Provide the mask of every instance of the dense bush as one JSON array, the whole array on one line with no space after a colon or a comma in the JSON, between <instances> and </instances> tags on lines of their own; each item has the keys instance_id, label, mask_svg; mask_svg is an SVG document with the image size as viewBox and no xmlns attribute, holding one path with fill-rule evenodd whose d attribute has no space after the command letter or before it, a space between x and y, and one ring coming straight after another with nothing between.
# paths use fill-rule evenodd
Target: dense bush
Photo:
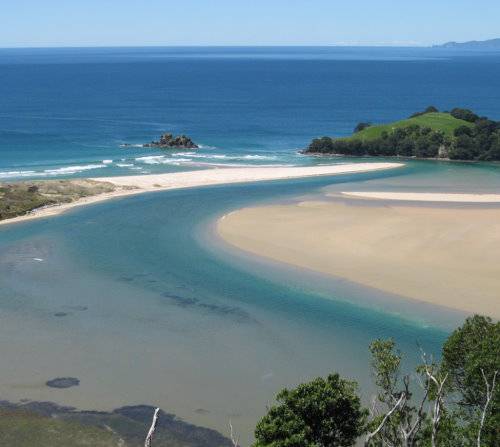
<instances>
[{"instance_id":1,"label":"dense bush","mask_svg":"<svg viewBox=\"0 0 500 447\"><path fill-rule=\"evenodd\" d=\"M426 158L433 158L439 156L440 149L446 150L446 148L451 146L451 139L446 137L441 131L434 131L427 127L422 127L415 125L404 128L398 128L391 132L383 132L380 138L367 140L353 139L333 139L329 137L325 137L313 140L306 151L310 153L335 154L358 156L398 156Z\"/></svg>"},{"instance_id":2,"label":"dense bush","mask_svg":"<svg viewBox=\"0 0 500 447\"><path fill-rule=\"evenodd\" d=\"M354 133L356 133L361 131L371 126L371 123L363 122L359 122L354 129Z\"/></svg>"},{"instance_id":3,"label":"dense bush","mask_svg":"<svg viewBox=\"0 0 500 447\"><path fill-rule=\"evenodd\" d=\"M440 111L434 106L430 106L425 109L425 110L421 112L417 112L411 115L410 118L418 117L427 113L436 113Z\"/></svg>"},{"instance_id":4,"label":"dense bush","mask_svg":"<svg viewBox=\"0 0 500 447\"><path fill-rule=\"evenodd\" d=\"M255 432L256 442L253 447L271 446L276 447L347 447L353 445L358 437L363 433L366 419L368 412L362 408L360 400L357 394L357 386L354 382L342 379L338 374L331 374L326 379L318 378L308 383L302 384L291 390L285 389L278 394L277 399L278 404L270 408L267 415L258 423Z\"/></svg>"},{"instance_id":5,"label":"dense bush","mask_svg":"<svg viewBox=\"0 0 500 447\"><path fill-rule=\"evenodd\" d=\"M477 121L480 117L471 111L472 110L459 108L455 108L451 110L450 114L454 117L458 119L459 119L473 123Z\"/></svg>"}]
</instances>

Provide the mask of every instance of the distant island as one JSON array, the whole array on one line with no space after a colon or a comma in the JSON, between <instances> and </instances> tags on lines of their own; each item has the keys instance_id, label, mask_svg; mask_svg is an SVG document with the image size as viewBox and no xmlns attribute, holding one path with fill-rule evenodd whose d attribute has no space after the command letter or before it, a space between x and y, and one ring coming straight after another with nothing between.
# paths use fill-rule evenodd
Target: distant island
<instances>
[{"instance_id":1,"label":"distant island","mask_svg":"<svg viewBox=\"0 0 500 447\"><path fill-rule=\"evenodd\" d=\"M433 48L461 49L468 50L496 50L500 51L500 38L491 39L482 41L453 42L449 42L439 45L434 45Z\"/></svg>"},{"instance_id":2,"label":"distant island","mask_svg":"<svg viewBox=\"0 0 500 447\"><path fill-rule=\"evenodd\" d=\"M170 133L162 134L159 140L144 144L143 147L169 148L192 149L196 149L200 147L192 141L191 138L187 137L186 135L174 136Z\"/></svg>"},{"instance_id":3,"label":"distant island","mask_svg":"<svg viewBox=\"0 0 500 447\"><path fill-rule=\"evenodd\" d=\"M439 112L437 108L430 106L424 111L413 114L410 118L384 125L372 125L368 123L359 123L356 127L352 136L343 138L337 138L325 137L314 139L302 153L316 155L378 156L391 157L395 156L428 159L473 160L495 161L500 159L500 123L477 115L468 109L456 108L448 112Z\"/></svg>"}]
</instances>

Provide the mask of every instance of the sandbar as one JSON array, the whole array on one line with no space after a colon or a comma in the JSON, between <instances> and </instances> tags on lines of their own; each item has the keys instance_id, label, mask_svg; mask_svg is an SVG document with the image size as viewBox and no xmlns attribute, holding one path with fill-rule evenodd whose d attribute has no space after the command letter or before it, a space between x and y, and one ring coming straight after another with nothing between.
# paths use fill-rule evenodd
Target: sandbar
<instances>
[{"instance_id":1,"label":"sandbar","mask_svg":"<svg viewBox=\"0 0 500 447\"><path fill-rule=\"evenodd\" d=\"M404 297L451 308L470 313L480 313L500 319L500 207L462 206L458 208L421 204L388 203L375 200L368 204L363 200L338 199L300 202L301 203L247 208L229 213L218 221L217 230L221 237L233 246L250 253L337 277Z\"/></svg>"},{"instance_id":2,"label":"sandbar","mask_svg":"<svg viewBox=\"0 0 500 447\"><path fill-rule=\"evenodd\" d=\"M401 163L354 163L350 164L341 164L303 167L256 167L234 168L221 168L171 173L113 177L101 177L88 179L96 181L109 183L115 186L116 190L89 197L85 197L75 201L36 209L28 214L12 218L1 220L0 225L18 222L57 215L75 207L92 204L116 198L148 192L215 185L287 179L307 177L335 175L366 172L397 168L405 165Z\"/></svg>"},{"instance_id":3,"label":"sandbar","mask_svg":"<svg viewBox=\"0 0 500 447\"><path fill-rule=\"evenodd\" d=\"M458 193L444 193L400 192L382 192L378 191L360 192L350 192L342 192L343 195L360 198L387 200L407 201L428 202L470 203L500 203L500 194Z\"/></svg>"}]
</instances>

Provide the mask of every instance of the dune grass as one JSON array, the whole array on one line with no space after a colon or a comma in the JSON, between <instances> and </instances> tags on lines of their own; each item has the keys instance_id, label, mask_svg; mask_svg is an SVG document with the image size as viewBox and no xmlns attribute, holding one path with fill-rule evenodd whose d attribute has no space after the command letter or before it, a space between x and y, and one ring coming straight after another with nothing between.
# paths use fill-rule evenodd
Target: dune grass
<instances>
[{"instance_id":1,"label":"dune grass","mask_svg":"<svg viewBox=\"0 0 500 447\"><path fill-rule=\"evenodd\" d=\"M72 202L81 198L114 191L116 187L110 183L94 181L86 179L76 179L74 180L51 180L29 181L6 183L0 183L0 220L23 215L33 210L41 207L64 203Z\"/></svg>"}]
</instances>

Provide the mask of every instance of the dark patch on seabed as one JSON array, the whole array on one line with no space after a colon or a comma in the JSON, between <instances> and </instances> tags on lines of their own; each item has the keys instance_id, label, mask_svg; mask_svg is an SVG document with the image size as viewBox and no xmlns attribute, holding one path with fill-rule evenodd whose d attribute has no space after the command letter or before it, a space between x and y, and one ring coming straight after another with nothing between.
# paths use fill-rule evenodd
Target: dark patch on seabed
<instances>
[{"instance_id":1,"label":"dark patch on seabed","mask_svg":"<svg viewBox=\"0 0 500 447\"><path fill-rule=\"evenodd\" d=\"M214 314L222 316L231 316L239 322L257 322L254 318L250 316L247 312L240 308L232 306L223 305L219 305L211 303L205 303L196 298L172 294L165 292L161 295L170 301L174 305L184 308L197 308L208 312Z\"/></svg>"},{"instance_id":2,"label":"dark patch on seabed","mask_svg":"<svg viewBox=\"0 0 500 447\"><path fill-rule=\"evenodd\" d=\"M50 402L36 402L14 403L6 401L0 401L0 416L16 422L16 416L21 415L23 419L30 418L47 418L47 421L56 419L63 424L67 423L70 429L76 430L80 427L92 427L101 429L105 432L111 432L119 439L123 441L118 444L124 447L142 447L147 433L150 426L155 408L147 405L125 406L109 412L91 411L81 411L71 407L60 406ZM215 430L197 426L183 421L172 414L160 410L154 441L155 447L222 447L231 446L231 441ZM4 446L7 440L12 439L10 430L20 429L11 424L5 429L0 431L0 445ZM35 439L31 444L22 444L31 447L40 447ZM84 445L84 440L78 445Z\"/></svg>"},{"instance_id":3,"label":"dark patch on seabed","mask_svg":"<svg viewBox=\"0 0 500 447\"><path fill-rule=\"evenodd\" d=\"M51 379L46 382L46 386L53 388L63 389L72 387L79 386L80 382L80 380L76 378L72 377L58 377L60 378Z\"/></svg>"}]
</instances>

